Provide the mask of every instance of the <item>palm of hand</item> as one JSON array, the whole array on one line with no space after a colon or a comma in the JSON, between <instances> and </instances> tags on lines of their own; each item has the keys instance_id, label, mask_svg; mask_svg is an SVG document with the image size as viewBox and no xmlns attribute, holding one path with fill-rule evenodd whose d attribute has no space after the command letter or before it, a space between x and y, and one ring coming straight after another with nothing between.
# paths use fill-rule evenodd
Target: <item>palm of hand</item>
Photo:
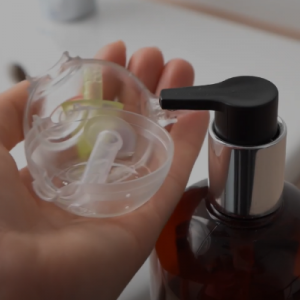
<instances>
[{"instance_id":1,"label":"palm of hand","mask_svg":"<svg viewBox=\"0 0 300 300\"><path fill-rule=\"evenodd\" d=\"M1 251L0 262L0 299L116 299L128 282L150 253L160 232L178 201L185 187L194 162L200 150L207 127L208 114L200 112L183 117L170 130L175 146L175 156L169 175L158 193L146 204L137 210L125 216L106 219L89 219L69 214L50 203L44 202L37 198L32 191L30 174L26 168L19 172L8 151L22 139L22 116L27 96L26 92L27 82L23 82L0 96L0 140L2 144L0 148L0 247ZM144 48L135 53L131 59L128 68L139 77L152 92L157 92L162 88L192 85L193 80L193 71L190 65L182 60L174 60L164 65L161 53L156 48ZM118 42L107 46L98 53L97 58L109 60L125 66L126 57L124 43Z\"/></svg>"}]
</instances>

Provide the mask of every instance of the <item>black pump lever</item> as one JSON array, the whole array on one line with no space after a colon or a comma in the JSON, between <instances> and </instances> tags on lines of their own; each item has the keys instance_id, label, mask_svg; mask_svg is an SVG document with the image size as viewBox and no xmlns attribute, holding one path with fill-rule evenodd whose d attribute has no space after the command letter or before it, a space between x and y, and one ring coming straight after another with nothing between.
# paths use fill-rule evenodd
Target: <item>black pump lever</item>
<instances>
[{"instance_id":1,"label":"black pump lever","mask_svg":"<svg viewBox=\"0 0 300 300\"><path fill-rule=\"evenodd\" d=\"M173 110L215 110L214 128L218 136L225 141L232 144L244 146L254 146L268 143L276 136L278 129L277 119L278 111L278 90L274 84L267 80L262 78L249 76L242 76L232 78L216 84L209 85L167 89L162 90L160 96L160 104L162 109Z\"/></svg>"}]
</instances>

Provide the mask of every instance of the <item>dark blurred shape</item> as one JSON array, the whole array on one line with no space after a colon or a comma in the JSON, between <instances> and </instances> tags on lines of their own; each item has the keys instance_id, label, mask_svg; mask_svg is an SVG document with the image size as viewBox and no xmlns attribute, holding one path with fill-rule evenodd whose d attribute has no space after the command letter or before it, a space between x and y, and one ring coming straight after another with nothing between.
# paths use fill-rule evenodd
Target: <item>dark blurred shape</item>
<instances>
[{"instance_id":1,"label":"dark blurred shape","mask_svg":"<svg viewBox=\"0 0 300 300\"><path fill-rule=\"evenodd\" d=\"M20 82L24 80L26 80L26 72L22 66L16 63L12 63L9 67L9 75L12 80L16 83Z\"/></svg>"}]
</instances>

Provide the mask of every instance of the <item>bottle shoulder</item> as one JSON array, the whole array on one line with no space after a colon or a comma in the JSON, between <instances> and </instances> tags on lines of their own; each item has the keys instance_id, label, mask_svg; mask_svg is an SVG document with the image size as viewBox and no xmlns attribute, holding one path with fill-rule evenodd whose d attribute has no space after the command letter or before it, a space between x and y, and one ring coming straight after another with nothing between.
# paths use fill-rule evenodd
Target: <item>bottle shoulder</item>
<instances>
[{"instance_id":1,"label":"bottle shoulder","mask_svg":"<svg viewBox=\"0 0 300 300\"><path fill-rule=\"evenodd\" d=\"M212 208L207 180L203 180L187 188L166 226L161 234L158 244L164 244L164 237L169 241L172 235L174 239L182 239L191 244L190 246L195 250L196 245L204 247L209 239L231 239L243 241L250 243L256 243L265 241L272 239L281 240L294 239L300 242L300 190L289 183L285 183L282 195L282 201L281 206L275 213L261 218L250 220L239 220L223 215ZM201 252L204 250L196 250Z\"/></svg>"},{"instance_id":2,"label":"bottle shoulder","mask_svg":"<svg viewBox=\"0 0 300 300\"><path fill-rule=\"evenodd\" d=\"M299 189L291 183L285 182L281 198L281 204L276 212L264 217L252 219L238 219L230 217L218 212L213 206L207 180L203 180L187 188L183 195L179 205L181 206L185 206L189 203L193 203L194 210L191 217L204 217L215 223L230 227L239 228L242 230L254 228L256 229L273 226L277 223L285 222L286 219L290 222L300 220L300 189Z\"/></svg>"}]
</instances>

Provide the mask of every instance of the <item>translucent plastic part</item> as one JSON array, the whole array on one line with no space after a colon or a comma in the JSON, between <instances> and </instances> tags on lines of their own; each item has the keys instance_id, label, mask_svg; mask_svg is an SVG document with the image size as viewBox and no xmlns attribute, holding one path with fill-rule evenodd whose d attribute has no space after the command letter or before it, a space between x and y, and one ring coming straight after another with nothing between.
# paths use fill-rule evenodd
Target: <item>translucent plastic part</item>
<instances>
[{"instance_id":1,"label":"translucent plastic part","mask_svg":"<svg viewBox=\"0 0 300 300\"><path fill-rule=\"evenodd\" d=\"M113 131L106 130L99 133L94 146L91 154L87 163L81 180L82 184L102 184L106 182L112 166L114 162L118 152L121 148L123 143L121 136L117 132Z\"/></svg>"},{"instance_id":2,"label":"translucent plastic part","mask_svg":"<svg viewBox=\"0 0 300 300\"><path fill-rule=\"evenodd\" d=\"M137 208L149 200L157 191L163 182L169 170L173 156L173 142L167 131L163 127L176 121L177 115L183 112L166 112L160 109L158 98L151 94L136 77L125 69L110 62L77 58L70 58L66 52L58 63L45 75L29 79L31 83L29 100L27 105L24 119L25 149L28 166L33 178L33 188L41 199L52 202L64 209L79 215L93 217L105 217L121 215Z\"/></svg>"}]
</instances>

